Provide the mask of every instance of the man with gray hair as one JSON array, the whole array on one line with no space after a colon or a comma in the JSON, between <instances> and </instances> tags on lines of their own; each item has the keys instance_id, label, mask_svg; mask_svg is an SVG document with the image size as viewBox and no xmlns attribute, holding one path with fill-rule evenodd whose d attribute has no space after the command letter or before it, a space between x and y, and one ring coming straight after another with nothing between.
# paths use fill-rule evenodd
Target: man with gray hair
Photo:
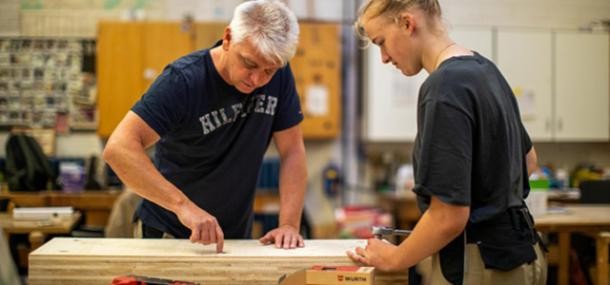
<instances>
[{"instance_id":1,"label":"man with gray hair","mask_svg":"<svg viewBox=\"0 0 610 285\"><path fill-rule=\"evenodd\" d=\"M148 90L126 115L110 137L104 151L104 158L127 186L145 199L135 213L140 222L142 238L160 238L166 236L185 238L204 245L215 243L217 252L222 252L224 239L250 239L253 220L253 203L258 172L269 143L273 139L281 159L280 180L280 208L279 225L259 240L264 244L274 243L277 248L292 248L305 246L299 232L307 174L303 139L299 124L303 118L293 76L288 63L295 53L298 42L299 28L295 15L281 2L270 0L256 0L243 3L236 7L232 21L225 30L221 41L211 48L191 53L169 64ZM146 157L145 149L156 143L154 164Z\"/></svg>"}]
</instances>

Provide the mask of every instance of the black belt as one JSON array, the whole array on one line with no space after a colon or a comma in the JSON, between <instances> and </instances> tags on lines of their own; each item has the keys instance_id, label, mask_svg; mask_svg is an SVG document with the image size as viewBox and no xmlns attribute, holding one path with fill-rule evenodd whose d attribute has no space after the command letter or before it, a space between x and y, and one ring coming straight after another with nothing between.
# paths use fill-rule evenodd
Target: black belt
<instances>
[{"instance_id":1,"label":"black belt","mask_svg":"<svg viewBox=\"0 0 610 285\"><path fill-rule=\"evenodd\" d=\"M522 237L534 244L541 241L535 229L534 221L527 207L511 207L505 211L487 220L473 224L468 224L467 228L466 243L478 243L481 238L477 236L475 228L483 228L487 227L492 228L504 225L510 225L515 230L521 233Z\"/></svg>"}]
</instances>

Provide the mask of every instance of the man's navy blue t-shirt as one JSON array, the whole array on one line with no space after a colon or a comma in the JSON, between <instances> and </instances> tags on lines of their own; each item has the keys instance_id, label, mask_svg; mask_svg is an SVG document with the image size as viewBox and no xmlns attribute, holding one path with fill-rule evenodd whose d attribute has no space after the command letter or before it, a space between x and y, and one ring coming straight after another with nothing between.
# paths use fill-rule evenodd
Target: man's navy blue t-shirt
<instances>
[{"instance_id":1,"label":"man's navy blue t-shirt","mask_svg":"<svg viewBox=\"0 0 610 285\"><path fill-rule=\"evenodd\" d=\"M217 218L226 239L250 238L252 219L252 207L259 168L274 132L283 130L299 124L303 118L291 70L286 66L277 71L268 84L248 94L243 94L223 80L214 66L209 49L191 53L168 65L144 95L131 109L161 136L156 146L154 163L162 175L201 208ZM189 238L190 230L180 223L177 215L145 199L135 213L146 225L171 234L177 238Z\"/></svg>"}]
</instances>

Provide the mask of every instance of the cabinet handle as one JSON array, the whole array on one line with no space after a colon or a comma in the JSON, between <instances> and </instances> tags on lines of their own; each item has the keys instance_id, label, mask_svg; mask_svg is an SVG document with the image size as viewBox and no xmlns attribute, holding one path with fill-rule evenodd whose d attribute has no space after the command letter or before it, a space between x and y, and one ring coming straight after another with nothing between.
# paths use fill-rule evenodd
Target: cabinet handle
<instances>
[{"instance_id":1,"label":"cabinet handle","mask_svg":"<svg viewBox=\"0 0 610 285\"><path fill-rule=\"evenodd\" d=\"M562 131L563 127L563 122L562 118L559 118L558 121L558 131Z\"/></svg>"},{"instance_id":2,"label":"cabinet handle","mask_svg":"<svg viewBox=\"0 0 610 285\"><path fill-rule=\"evenodd\" d=\"M546 132L550 131L551 123L550 118L547 117L545 121L545 131L548 131Z\"/></svg>"}]
</instances>

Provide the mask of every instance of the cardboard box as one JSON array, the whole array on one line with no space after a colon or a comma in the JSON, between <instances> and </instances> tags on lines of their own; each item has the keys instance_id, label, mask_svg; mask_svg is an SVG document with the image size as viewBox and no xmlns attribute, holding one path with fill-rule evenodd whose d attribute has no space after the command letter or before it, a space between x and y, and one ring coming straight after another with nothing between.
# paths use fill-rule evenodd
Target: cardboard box
<instances>
[{"instance_id":1,"label":"cardboard box","mask_svg":"<svg viewBox=\"0 0 610 285\"><path fill-rule=\"evenodd\" d=\"M346 266L326 266L318 265L307 269L301 270L291 274L283 276L280 280L279 284L282 285L374 285L374 267Z\"/></svg>"}]
</instances>

